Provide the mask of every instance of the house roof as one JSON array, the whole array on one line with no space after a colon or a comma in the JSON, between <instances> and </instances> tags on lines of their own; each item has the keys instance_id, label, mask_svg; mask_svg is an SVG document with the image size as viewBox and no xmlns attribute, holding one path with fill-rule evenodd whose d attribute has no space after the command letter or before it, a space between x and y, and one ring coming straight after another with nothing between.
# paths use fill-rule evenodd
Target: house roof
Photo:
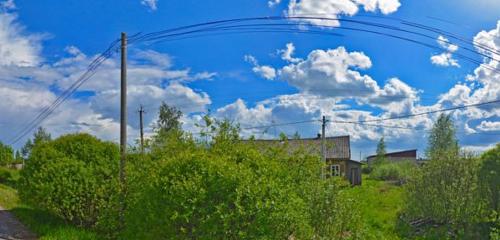
<instances>
[{"instance_id":1,"label":"house roof","mask_svg":"<svg viewBox=\"0 0 500 240\"><path fill-rule=\"evenodd\" d=\"M342 136L326 137L326 159L335 159L350 160L351 155L350 148L350 138L347 134L346 136ZM318 154L321 150L321 138L306 138L304 139L288 139L288 143L291 149L292 148L306 147L314 151L318 151ZM265 144L274 143L280 143L280 140L253 140L257 143L267 143Z\"/></svg>"},{"instance_id":2,"label":"house roof","mask_svg":"<svg viewBox=\"0 0 500 240\"><path fill-rule=\"evenodd\" d=\"M416 158L417 156L417 149L411 149L413 150L408 150L395 152L387 153L384 155L387 157L397 157L401 158L405 157L410 158ZM374 158L378 155L370 155L372 156L368 156L367 159Z\"/></svg>"}]
</instances>

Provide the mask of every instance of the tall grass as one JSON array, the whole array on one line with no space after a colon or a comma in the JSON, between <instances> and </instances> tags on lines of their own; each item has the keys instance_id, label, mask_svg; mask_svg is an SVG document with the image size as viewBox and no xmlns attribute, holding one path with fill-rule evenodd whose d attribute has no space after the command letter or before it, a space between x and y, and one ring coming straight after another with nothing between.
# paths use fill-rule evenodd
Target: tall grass
<instances>
[{"instance_id":1,"label":"tall grass","mask_svg":"<svg viewBox=\"0 0 500 240\"><path fill-rule=\"evenodd\" d=\"M403 184L407 182L410 177L415 170L417 166L414 162L407 160L408 161L393 162L389 162L383 163L374 167L370 174L370 178L378 180L391 181L395 182L399 184Z\"/></svg>"}]
</instances>

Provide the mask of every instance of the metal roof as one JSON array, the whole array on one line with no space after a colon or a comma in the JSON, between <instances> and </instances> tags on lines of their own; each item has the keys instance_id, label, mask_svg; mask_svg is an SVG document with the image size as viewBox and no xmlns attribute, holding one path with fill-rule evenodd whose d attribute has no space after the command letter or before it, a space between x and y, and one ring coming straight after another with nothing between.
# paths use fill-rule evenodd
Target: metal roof
<instances>
[{"instance_id":1,"label":"metal roof","mask_svg":"<svg viewBox=\"0 0 500 240\"><path fill-rule=\"evenodd\" d=\"M413 150L408 150L393 152L387 153L386 152L385 157L397 157L402 158L406 157L408 158L412 158L416 159L417 157L417 149L411 149ZM371 155L366 158L368 159L374 158L378 155Z\"/></svg>"},{"instance_id":2,"label":"metal roof","mask_svg":"<svg viewBox=\"0 0 500 240\"><path fill-rule=\"evenodd\" d=\"M326 143L326 158L329 159L350 160L351 156L350 147L350 138L347 134L347 136L325 137ZM304 139L288 139L288 143L291 149L296 148L303 147L307 148L312 151L317 151L318 155L321 151L321 138L308 138ZM270 144L283 142L279 140L253 140L258 143L263 143Z\"/></svg>"}]
</instances>

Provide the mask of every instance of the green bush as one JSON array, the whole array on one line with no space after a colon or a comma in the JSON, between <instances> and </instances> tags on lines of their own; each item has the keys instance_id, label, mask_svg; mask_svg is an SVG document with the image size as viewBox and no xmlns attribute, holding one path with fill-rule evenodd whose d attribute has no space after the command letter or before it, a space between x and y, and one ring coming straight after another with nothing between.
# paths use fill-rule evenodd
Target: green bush
<instances>
[{"instance_id":1,"label":"green bush","mask_svg":"<svg viewBox=\"0 0 500 240\"><path fill-rule=\"evenodd\" d=\"M371 173L373 169L372 168L367 165L369 164L363 164L362 167L362 173L365 174L369 174Z\"/></svg>"},{"instance_id":2,"label":"green bush","mask_svg":"<svg viewBox=\"0 0 500 240\"><path fill-rule=\"evenodd\" d=\"M481 159L481 164L478 172L480 184L480 194L481 198L485 200L486 206L487 215L489 216L492 227L492 237L494 233L497 239L500 238L500 168L500 143L496 147L482 154Z\"/></svg>"},{"instance_id":3,"label":"green bush","mask_svg":"<svg viewBox=\"0 0 500 240\"><path fill-rule=\"evenodd\" d=\"M319 179L318 172L321 166L318 156L313 156L302 151L290 153L285 145L262 148L251 142L241 142L235 129L226 122L215 122L216 126L206 135L212 140L195 143L189 136L175 136L176 141L171 142L167 139L159 149L153 149L153 154L137 155L133 157L135 163L130 165L130 180L126 229L123 238L130 239L312 239L359 239L363 235L360 213L356 209L356 201L342 193L341 189L347 186L346 182L338 178L323 180Z\"/></svg>"},{"instance_id":4,"label":"green bush","mask_svg":"<svg viewBox=\"0 0 500 240\"><path fill-rule=\"evenodd\" d=\"M292 192L275 182L257 178L249 169L241 168L236 164L226 161L208 158L202 155L192 156L173 160L165 164L160 171L160 177L151 188L145 190L136 205L131 206L127 224L128 237L135 239L152 239L156 238L169 239L253 239L265 237L272 239L282 239L294 235L302 239L311 237L307 222L307 217L301 214L305 209L305 203Z\"/></svg>"},{"instance_id":5,"label":"green bush","mask_svg":"<svg viewBox=\"0 0 500 240\"><path fill-rule=\"evenodd\" d=\"M14 159L14 153L12 147L4 144L0 141L0 166L8 166L13 163Z\"/></svg>"},{"instance_id":6,"label":"green bush","mask_svg":"<svg viewBox=\"0 0 500 240\"><path fill-rule=\"evenodd\" d=\"M115 144L101 141L87 134L70 134L59 138L53 141L41 144L35 146L25 168L21 172L20 187L19 191L22 201L55 214L79 226L94 227L102 230L113 231L117 217L118 169L119 151Z\"/></svg>"},{"instance_id":7,"label":"green bush","mask_svg":"<svg viewBox=\"0 0 500 240\"><path fill-rule=\"evenodd\" d=\"M9 170L2 168L0 168L0 183L6 183L10 181L12 177L11 172Z\"/></svg>"},{"instance_id":8,"label":"green bush","mask_svg":"<svg viewBox=\"0 0 500 240\"><path fill-rule=\"evenodd\" d=\"M409 177L410 177L412 172L416 167L415 163L408 161L402 161L400 162L391 162L383 163L374 167L370 175L371 178L379 180L392 181L396 181L402 184L407 182Z\"/></svg>"},{"instance_id":9,"label":"green bush","mask_svg":"<svg viewBox=\"0 0 500 240\"><path fill-rule=\"evenodd\" d=\"M475 228L484 216L483 205L484 200L479 195L478 169L479 165L478 159L470 155L458 156L451 154L448 156L442 156L438 159L431 159L420 169L415 174L406 185L407 201L407 205L405 210L405 214L408 220L424 219L438 225L444 225L456 236L468 237L473 238L478 237L469 234L478 234Z\"/></svg>"}]
</instances>

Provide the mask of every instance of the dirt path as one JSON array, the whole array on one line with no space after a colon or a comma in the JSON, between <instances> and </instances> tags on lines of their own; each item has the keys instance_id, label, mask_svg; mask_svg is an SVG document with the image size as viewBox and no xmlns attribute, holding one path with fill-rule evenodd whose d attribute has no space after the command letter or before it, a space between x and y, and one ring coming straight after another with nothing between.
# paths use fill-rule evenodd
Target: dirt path
<instances>
[{"instance_id":1,"label":"dirt path","mask_svg":"<svg viewBox=\"0 0 500 240\"><path fill-rule=\"evenodd\" d=\"M0 240L10 240L27 239L31 240L32 239L37 239L35 235L29 230L20 222L16 219L14 215L0 206Z\"/></svg>"}]
</instances>

